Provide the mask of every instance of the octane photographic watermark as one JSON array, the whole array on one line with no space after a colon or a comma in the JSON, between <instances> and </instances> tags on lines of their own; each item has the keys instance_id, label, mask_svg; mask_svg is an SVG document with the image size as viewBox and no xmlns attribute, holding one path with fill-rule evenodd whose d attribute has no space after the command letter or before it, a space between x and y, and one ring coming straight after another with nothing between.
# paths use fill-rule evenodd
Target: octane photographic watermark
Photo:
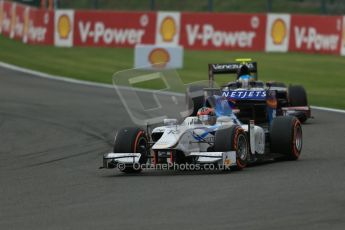
<instances>
[{"instance_id":1,"label":"octane photographic watermark","mask_svg":"<svg viewBox=\"0 0 345 230\"><path fill-rule=\"evenodd\" d=\"M230 170L230 167L220 164L196 164L198 163L192 164L187 163L181 164L172 163L162 164L138 164L140 163L128 164L119 163L118 162L117 167L119 170L123 170L127 167L133 168L135 170L140 170L144 169L153 170L166 170L187 171L219 171Z\"/></svg>"},{"instance_id":2,"label":"octane photographic watermark","mask_svg":"<svg viewBox=\"0 0 345 230\"><path fill-rule=\"evenodd\" d=\"M200 81L189 84L185 84L175 69L164 69L161 64L151 66L126 70L118 72L113 75L113 85L133 123L139 126L143 126L157 124L163 122L164 119L168 118L183 119L193 112L193 103L187 106L185 94L188 86L191 85L201 85L208 88L209 81ZM192 92L190 96L193 97L196 92ZM200 91L196 93L204 93Z\"/></svg>"}]
</instances>

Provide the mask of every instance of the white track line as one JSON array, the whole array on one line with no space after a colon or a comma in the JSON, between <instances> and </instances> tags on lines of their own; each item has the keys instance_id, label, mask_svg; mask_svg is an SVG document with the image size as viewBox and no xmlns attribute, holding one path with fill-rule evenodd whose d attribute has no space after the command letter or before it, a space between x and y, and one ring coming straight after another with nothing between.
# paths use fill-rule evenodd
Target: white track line
<instances>
[{"instance_id":1,"label":"white track line","mask_svg":"<svg viewBox=\"0 0 345 230\"><path fill-rule=\"evenodd\" d=\"M63 76L55 75L48 74L43 72L33 70L21 67L6 63L0 61L0 67L6 68L15 71L20 72L34 76L43 78L53 80L71 83L75 84L84 85L95 87L100 87L105 88L114 89L114 86L110 84L93 82L89 81L81 80L74 79ZM172 92L162 91L157 90L155 93L162 94L172 95L177 96L181 96L182 94ZM154 90L142 89L136 88L135 91L142 92L148 92L150 93ZM116 86L121 89L125 89L133 90L133 88L122 86Z\"/></svg>"},{"instance_id":2,"label":"white track line","mask_svg":"<svg viewBox=\"0 0 345 230\"><path fill-rule=\"evenodd\" d=\"M320 110L324 111L333 112L341 113L345 113L345 110L331 108L323 107L315 106L311 106L312 109Z\"/></svg>"},{"instance_id":3,"label":"white track line","mask_svg":"<svg viewBox=\"0 0 345 230\"><path fill-rule=\"evenodd\" d=\"M12 70L24 73L43 78L65 82L83 85L98 87L109 88L115 89L113 88L115 87L109 84L92 82L89 81L79 80L78 80L61 76L53 75L45 73L39 71L31 70L26 68L20 67L10 64L5 63L0 61L0 67L6 68ZM331 108L315 106L311 106L312 109L320 110L324 111L341 113L345 113L345 110ZM151 90L143 89L136 89L137 91L148 92L152 92ZM175 95L174 93L167 93L170 94ZM176 95L181 95L181 94L176 93Z\"/></svg>"},{"instance_id":4,"label":"white track line","mask_svg":"<svg viewBox=\"0 0 345 230\"><path fill-rule=\"evenodd\" d=\"M52 75L45 73L21 67L16 66L11 64L3 63L5 62L0 62L0 67L6 68L12 70L24 73L43 78L48 79L66 82L77 84L100 87L107 88L114 88L113 86L109 84L92 82L88 81L78 80L70 78L64 77L65 76Z\"/></svg>"}]
</instances>

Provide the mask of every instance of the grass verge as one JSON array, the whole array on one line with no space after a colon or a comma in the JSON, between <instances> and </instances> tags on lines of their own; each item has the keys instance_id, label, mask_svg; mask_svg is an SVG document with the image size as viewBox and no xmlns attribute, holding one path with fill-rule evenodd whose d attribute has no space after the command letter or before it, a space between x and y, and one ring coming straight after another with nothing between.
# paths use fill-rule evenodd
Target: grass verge
<instances>
[{"instance_id":1,"label":"grass verge","mask_svg":"<svg viewBox=\"0 0 345 230\"><path fill-rule=\"evenodd\" d=\"M345 58L338 56L312 54L290 53L285 54L279 53L247 52L223 51L194 51L186 50L184 57L184 68L177 71L185 83L190 82L203 80L207 80L207 64L212 63L232 61L236 58L241 57L250 57L259 62L259 79L266 81L271 80L282 81L289 84L299 84L304 85L308 93L310 104L321 106L331 107L345 109ZM127 48L97 48L89 47L59 48L48 46L32 46L0 36L0 61L56 75L97 82L107 83L111 83L113 73L121 70L133 68L134 53L133 49ZM228 76L228 81L233 80L235 76ZM224 77L220 80L225 81Z\"/></svg>"}]
</instances>

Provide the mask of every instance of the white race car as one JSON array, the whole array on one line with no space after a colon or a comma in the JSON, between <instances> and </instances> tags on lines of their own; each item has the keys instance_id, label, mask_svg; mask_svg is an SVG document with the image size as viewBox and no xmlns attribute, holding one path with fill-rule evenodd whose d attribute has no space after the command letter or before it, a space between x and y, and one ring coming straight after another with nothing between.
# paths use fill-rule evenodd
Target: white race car
<instances>
[{"instance_id":1,"label":"white race car","mask_svg":"<svg viewBox=\"0 0 345 230\"><path fill-rule=\"evenodd\" d=\"M292 116L285 116L275 117L270 124L261 125L259 126L254 124L255 120L250 120L247 125L240 122L231 110L227 109L227 113L218 112L212 124L205 124L201 118L197 116L193 116L187 117L181 124L177 124L177 119L164 119L164 126L154 128L151 133L141 128L122 128L116 133L113 152L104 154L102 168L118 168L125 173L138 172L143 168L150 166L179 164L198 165L194 168L200 169L207 165L212 165L222 169L227 169L232 168L243 169L247 164L266 159L274 159L283 157L287 159L294 160L299 158L302 148L302 130L301 125L298 119ZM224 106L228 105L227 99L219 97L215 107L215 111L224 111Z\"/></svg>"}]
</instances>

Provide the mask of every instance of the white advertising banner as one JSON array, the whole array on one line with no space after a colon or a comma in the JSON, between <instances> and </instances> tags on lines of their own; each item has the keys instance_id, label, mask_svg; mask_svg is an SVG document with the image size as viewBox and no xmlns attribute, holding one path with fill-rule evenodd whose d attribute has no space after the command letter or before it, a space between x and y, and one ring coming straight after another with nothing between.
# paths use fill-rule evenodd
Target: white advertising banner
<instances>
[{"instance_id":1,"label":"white advertising banner","mask_svg":"<svg viewBox=\"0 0 345 230\"><path fill-rule=\"evenodd\" d=\"M180 16L181 18L180 12L158 12L157 15L156 36L155 43L157 44L172 45L177 45L179 44L180 34Z\"/></svg>"},{"instance_id":2,"label":"white advertising banner","mask_svg":"<svg viewBox=\"0 0 345 230\"><path fill-rule=\"evenodd\" d=\"M266 35L266 45L265 47L266 51L283 52L287 52L288 50L289 45L290 23L290 15L288 14L268 14L267 18Z\"/></svg>"},{"instance_id":3,"label":"white advertising banner","mask_svg":"<svg viewBox=\"0 0 345 230\"><path fill-rule=\"evenodd\" d=\"M74 23L74 10L57 10L55 11L54 24L54 42L55 46L66 47L72 47L73 45Z\"/></svg>"},{"instance_id":4,"label":"white advertising banner","mask_svg":"<svg viewBox=\"0 0 345 230\"><path fill-rule=\"evenodd\" d=\"M151 45L137 45L135 48L135 60L134 67L137 68L150 66L157 65L161 65L162 68L183 68L183 47L179 46L173 46Z\"/></svg>"}]
</instances>

